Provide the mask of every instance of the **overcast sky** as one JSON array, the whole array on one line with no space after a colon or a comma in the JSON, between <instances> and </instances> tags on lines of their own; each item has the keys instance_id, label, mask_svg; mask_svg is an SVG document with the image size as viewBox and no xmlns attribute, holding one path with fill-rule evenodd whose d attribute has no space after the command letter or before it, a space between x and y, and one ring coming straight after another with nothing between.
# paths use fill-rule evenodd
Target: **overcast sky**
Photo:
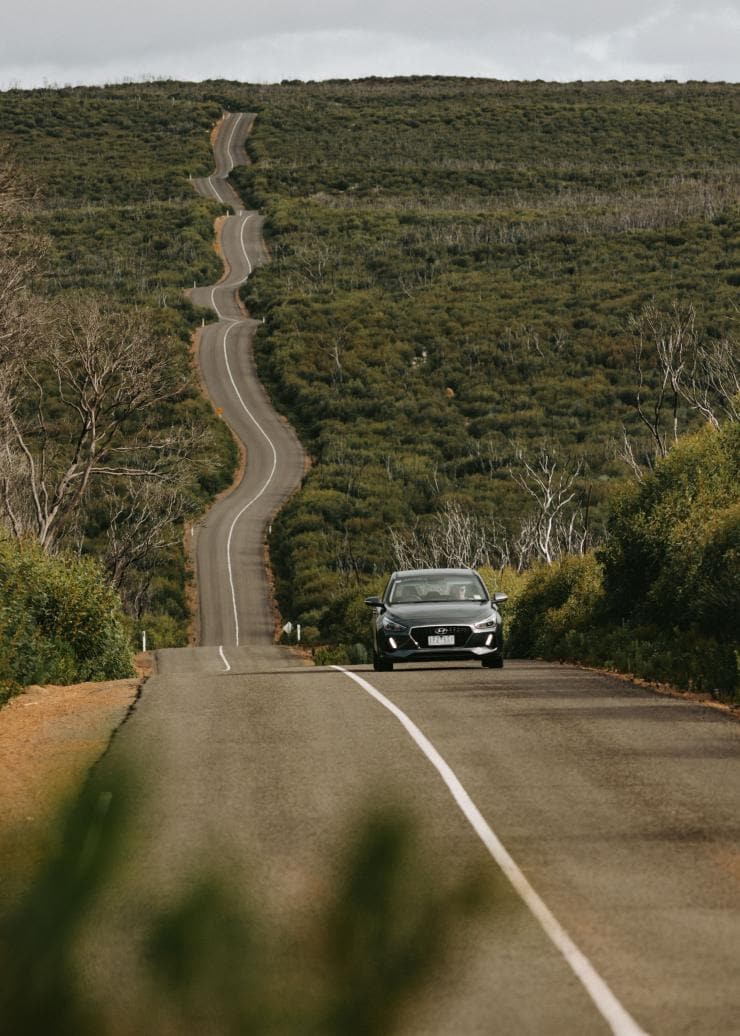
<instances>
[{"instance_id":1,"label":"overcast sky","mask_svg":"<svg viewBox=\"0 0 740 1036\"><path fill-rule=\"evenodd\" d=\"M617 79L737 80L740 66L740 0L443 0L218 0L3 0L0 15L0 89L56 84L98 84L148 76L193 80L224 78L253 82L422 74L481 76L503 79L590 80Z\"/></svg>"}]
</instances>

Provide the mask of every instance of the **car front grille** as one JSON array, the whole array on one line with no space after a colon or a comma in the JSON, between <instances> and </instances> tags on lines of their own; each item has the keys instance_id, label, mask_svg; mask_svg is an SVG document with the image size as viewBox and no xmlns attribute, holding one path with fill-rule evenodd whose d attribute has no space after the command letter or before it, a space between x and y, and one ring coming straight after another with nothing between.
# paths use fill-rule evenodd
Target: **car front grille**
<instances>
[{"instance_id":1,"label":"car front grille","mask_svg":"<svg viewBox=\"0 0 740 1036\"><path fill-rule=\"evenodd\" d=\"M411 629L410 634L412 638L421 649L429 649L429 636L454 635L454 648L463 647L467 645L472 632L470 626L441 626L431 626L415 627ZM432 651L436 647L432 645Z\"/></svg>"}]
</instances>

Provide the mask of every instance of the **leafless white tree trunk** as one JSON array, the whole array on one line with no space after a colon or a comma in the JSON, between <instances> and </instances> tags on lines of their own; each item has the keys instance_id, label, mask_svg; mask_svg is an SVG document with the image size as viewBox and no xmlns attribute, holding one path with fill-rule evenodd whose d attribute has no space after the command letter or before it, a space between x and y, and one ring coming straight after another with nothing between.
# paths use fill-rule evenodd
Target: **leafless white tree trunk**
<instances>
[{"instance_id":1,"label":"leafless white tree trunk","mask_svg":"<svg viewBox=\"0 0 740 1036\"><path fill-rule=\"evenodd\" d=\"M740 346L736 340L727 337L718 341L703 343L696 350L679 385L679 391L689 406L715 427L719 427L721 417L734 422L740 420Z\"/></svg>"},{"instance_id":2,"label":"leafless white tree trunk","mask_svg":"<svg viewBox=\"0 0 740 1036\"><path fill-rule=\"evenodd\" d=\"M573 466L560 466L554 454L543 447L534 460L529 460L521 448L515 453L520 467L510 469L512 478L532 500L534 505L532 513L525 518L515 544L517 563L520 570L538 559L550 564L564 553L584 553L589 540L586 516L578 501L579 491L578 482L583 466L581 462Z\"/></svg>"},{"instance_id":3,"label":"leafless white tree trunk","mask_svg":"<svg viewBox=\"0 0 740 1036\"><path fill-rule=\"evenodd\" d=\"M695 351L697 339L694 308L675 303L669 313L664 312L654 303L649 303L630 324L634 338L634 362L638 381L635 404L637 412L653 441L655 460L665 457L678 437L679 385L683 375L688 355ZM654 384L648 385L649 378Z\"/></svg>"},{"instance_id":4,"label":"leafless white tree trunk","mask_svg":"<svg viewBox=\"0 0 740 1036\"><path fill-rule=\"evenodd\" d=\"M656 461L666 456L679 436L679 407L681 402L715 427L724 419L736 421L740 418L740 348L735 340L728 338L702 341L696 326L695 307L674 302L669 311L662 310L652 301L630 323L634 339L634 359L637 382L635 406L638 415L649 435L651 447L647 449L636 446L625 429L615 453L631 470L640 482L645 472L653 468Z\"/></svg>"},{"instance_id":5,"label":"leafless white tree trunk","mask_svg":"<svg viewBox=\"0 0 740 1036\"><path fill-rule=\"evenodd\" d=\"M411 529L390 528L391 547L396 567L400 569L454 567L478 568L484 564L503 569L510 561L510 551L504 530L494 519L482 517L473 512L466 511L458 503L448 503L443 510L434 515L424 524L418 523Z\"/></svg>"},{"instance_id":6,"label":"leafless white tree trunk","mask_svg":"<svg viewBox=\"0 0 740 1036\"><path fill-rule=\"evenodd\" d=\"M193 443L193 436L184 428L156 430L155 411L183 388L169 368L159 342L137 313L109 314L100 301L79 298L57 316L37 323L34 339L20 356L6 357L0 368L0 512L16 535L30 534L50 550L82 507L92 487L114 478L172 481L174 461L185 461Z\"/></svg>"}]
</instances>

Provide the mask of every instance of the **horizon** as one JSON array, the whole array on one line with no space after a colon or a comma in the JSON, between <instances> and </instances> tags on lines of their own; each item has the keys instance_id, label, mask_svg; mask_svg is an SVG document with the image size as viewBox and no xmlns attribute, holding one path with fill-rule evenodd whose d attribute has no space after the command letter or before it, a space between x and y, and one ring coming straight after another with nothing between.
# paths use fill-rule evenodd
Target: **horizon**
<instances>
[{"instance_id":1,"label":"horizon","mask_svg":"<svg viewBox=\"0 0 740 1036\"><path fill-rule=\"evenodd\" d=\"M358 76L331 76L315 79L286 78L271 81L243 79L233 79L222 76L207 76L189 79L177 77L144 73L138 76L91 82L69 82L49 81L35 86L24 86L14 83L0 86L0 93L19 92L28 93L32 92L114 88L118 87L166 84L191 85L222 82L235 83L241 86L263 88L294 85L299 86L370 82L380 80L387 81L432 79L514 84L573 86L578 85L627 85L634 84L691 86L696 85L719 86L740 86L740 80L712 79L640 78L625 79L605 78L579 79L507 78L485 75L441 74L433 73L391 74L370 74Z\"/></svg>"}]
</instances>

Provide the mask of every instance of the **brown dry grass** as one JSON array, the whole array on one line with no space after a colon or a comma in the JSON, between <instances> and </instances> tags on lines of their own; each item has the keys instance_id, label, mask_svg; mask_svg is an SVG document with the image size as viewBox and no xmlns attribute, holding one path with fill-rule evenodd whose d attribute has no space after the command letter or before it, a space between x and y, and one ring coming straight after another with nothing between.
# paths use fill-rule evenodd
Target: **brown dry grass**
<instances>
[{"instance_id":1,"label":"brown dry grass","mask_svg":"<svg viewBox=\"0 0 740 1036\"><path fill-rule=\"evenodd\" d=\"M0 867L13 869L16 877L42 853L53 835L52 828L60 803L74 796L82 786L91 768L105 752L113 735L133 707L143 682L152 670L151 656L139 655L137 659L137 678L66 686L32 686L0 709Z\"/></svg>"}]
</instances>

